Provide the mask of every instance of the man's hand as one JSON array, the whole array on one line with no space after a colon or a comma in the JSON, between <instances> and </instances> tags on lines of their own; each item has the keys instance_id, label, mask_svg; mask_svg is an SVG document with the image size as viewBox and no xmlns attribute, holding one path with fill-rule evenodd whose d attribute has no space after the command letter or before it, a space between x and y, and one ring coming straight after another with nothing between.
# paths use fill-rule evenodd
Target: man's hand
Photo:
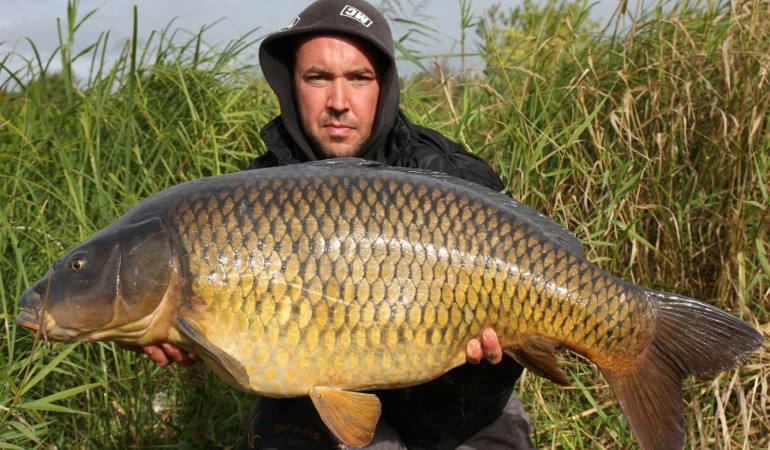
<instances>
[{"instance_id":1,"label":"man's hand","mask_svg":"<svg viewBox=\"0 0 770 450\"><path fill-rule=\"evenodd\" d=\"M498 364L502 359L502 350L495 332L492 328L488 328L483 331L480 341L475 339L471 340L466 347L466 359L469 364L477 364L481 362L482 358L492 364Z\"/></svg>"},{"instance_id":2,"label":"man's hand","mask_svg":"<svg viewBox=\"0 0 770 450\"><path fill-rule=\"evenodd\" d=\"M145 353L153 362L159 366L165 366L173 362L177 363L184 367L190 366L200 360L199 356L186 352L174 344L166 343L151 345L141 347L122 344L118 344L123 349L140 353Z\"/></svg>"}]
</instances>

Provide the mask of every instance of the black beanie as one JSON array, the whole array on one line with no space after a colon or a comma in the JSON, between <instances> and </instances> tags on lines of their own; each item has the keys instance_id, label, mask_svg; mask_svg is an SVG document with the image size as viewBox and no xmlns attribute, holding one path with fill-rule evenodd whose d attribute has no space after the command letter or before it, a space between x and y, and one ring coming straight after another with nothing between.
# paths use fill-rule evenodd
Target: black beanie
<instances>
[{"instance_id":1,"label":"black beanie","mask_svg":"<svg viewBox=\"0 0 770 450\"><path fill-rule=\"evenodd\" d=\"M311 160L322 158L323 155L315 153L302 131L296 107L293 86L293 70L297 40L313 35L326 33L346 35L367 42L380 52L384 63L377 66L380 70L380 91L375 121L369 138L357 155L364 157L373 153L386 142L388 133L392 128L398 111L400 98L399 83L395 62L395 54L391 30L384 16L373 6L364 0L318 0L311 4L290 22L286 27L264 39L260 46L259 53L260 65L267 81L278 97L281 110L281 118L287 130L298 146Z\"/></svg>"}]
</instances>

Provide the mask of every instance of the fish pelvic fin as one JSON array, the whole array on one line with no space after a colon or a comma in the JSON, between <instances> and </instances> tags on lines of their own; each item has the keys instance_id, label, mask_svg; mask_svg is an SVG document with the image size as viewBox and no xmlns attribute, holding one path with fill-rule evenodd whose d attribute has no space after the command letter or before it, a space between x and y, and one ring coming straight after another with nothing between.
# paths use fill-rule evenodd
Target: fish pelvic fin
<instances>
[{"instance_id":1,"label":"fish pelvic fin","mask_svg":"<svg viewBox=\"0 0 770 450\"><path fill-rule=\"evenodd\" d=\"M541 336L533 335L524 342L503 351L531 372L539 376L546 378L559 385L566 386L571 383L566 376L558 366L558 360L554 352L559 346L557 342Z\"/></svg>"},{"instance_id":2,"label":"fish pelvic fin","mask_svg":"<svg viewBox=\"0 0 770 450\"><path fill-rule=\"evenodd\" d=\"M636 358L638 363L630 369L599 368L608 382L635 436L644 450L681 450L685 443L685 419L683 405L682 381L688 374L728 370L740 365L762 342L761 334L747 323L722 310L700 301L677 295L647 290L646 294L659 312L653 339L647 350Z\"/></svg>"},{"instance_id":3,"label":"fish pelvic fin","mask_svg":"<svg viewBox=\"0 0 770 450\"><path fill-rule=\"evenodd\" d=\"M365 447L371 440L381 413L381 403L375 394L346 391L322 386L316 386L311 389L309 394L323 422L335 436L339 440L343 443L354 447Z\"/></svg>"}]
</instances>

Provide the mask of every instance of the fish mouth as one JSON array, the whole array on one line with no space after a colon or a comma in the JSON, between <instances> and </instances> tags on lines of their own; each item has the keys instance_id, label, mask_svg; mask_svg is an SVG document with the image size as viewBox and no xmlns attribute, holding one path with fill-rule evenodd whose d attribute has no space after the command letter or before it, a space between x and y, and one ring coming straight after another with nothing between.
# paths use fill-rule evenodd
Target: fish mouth
<instances>
[{"instance_id":1,"label":"fish mouth","mask_svg":"<svg viewBox=\"0 0 770 450\"><path fill-rule=\"evenodd\" d=\"M40 332L45 337L47 337L48 332L55 327L56 323L53 317L48 312L44 311L37 307L30 308L26 307L21 307L15 319L17 325L28 329L36 333Z\"/></svg>"},{"instance_id":2,"label":"fish mouth","mask_svg":"<svg viewBox=\"0 0 770 450\"><path fill-rule=\"evenodd\" d=\"M70 342L78 340L79 333L58 326L53 316L48 312L37 307L30 308L28 307L20 307L19 312L15 319L17 325L30 330L35 334L36 339L41 338L46 341L53 341Z\"/></svg>"},{"instance_id":3,"label":"fish mouth","mask_svg":"<svg viewBox=\"0 0 770 450\"><path fill-rule=\"evenodd\" d=\"M50 332L56 328L56 321L52 315L42 307L41 295L34 287L26 290L22 295L19 302L19 311L15 318L15 321L17 325L30 330L34 333L36 338L41 337L46 340L52 337Z\"/></svg>"}]
</instances>

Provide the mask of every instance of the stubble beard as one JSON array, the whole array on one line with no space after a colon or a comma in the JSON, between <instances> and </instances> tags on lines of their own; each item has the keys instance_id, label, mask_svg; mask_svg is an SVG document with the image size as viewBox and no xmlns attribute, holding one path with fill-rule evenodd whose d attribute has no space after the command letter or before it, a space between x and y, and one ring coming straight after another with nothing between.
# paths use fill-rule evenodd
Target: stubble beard
<instances>
[{"instance_id":1,"label":"stubble beard","mask_svg":"<svg viewBox=\"0 0 770 450\"><path fill-rule=\"evenodd\" d=\"M343 138L336 139L333 137L326 141L322 140L320 136L314 135L310 136L311 141L315 148L320 151L323 156L327 158L335 158L356 156L363 147L370 136L363 136L359 134L354 142L350 143ZM327 114L321 117L318 121L319 129L323 129L327 125L334 122L339 122L352 127L357 130L360 130L358 121L345 116L334 118Z\"/></svg>"},{"instance_id":2,"label":"stubble beard","mask_svg":"<svg viewBox=\"0 0 770 450\"><path fill-rule=\"evenodd\" d=\"M313 135L312 140L313 145L327 158L353 157L357 155L366 141L366 138L361 138L352 144L344 142L323 142Z\"/></svg>"}]
</instances>

